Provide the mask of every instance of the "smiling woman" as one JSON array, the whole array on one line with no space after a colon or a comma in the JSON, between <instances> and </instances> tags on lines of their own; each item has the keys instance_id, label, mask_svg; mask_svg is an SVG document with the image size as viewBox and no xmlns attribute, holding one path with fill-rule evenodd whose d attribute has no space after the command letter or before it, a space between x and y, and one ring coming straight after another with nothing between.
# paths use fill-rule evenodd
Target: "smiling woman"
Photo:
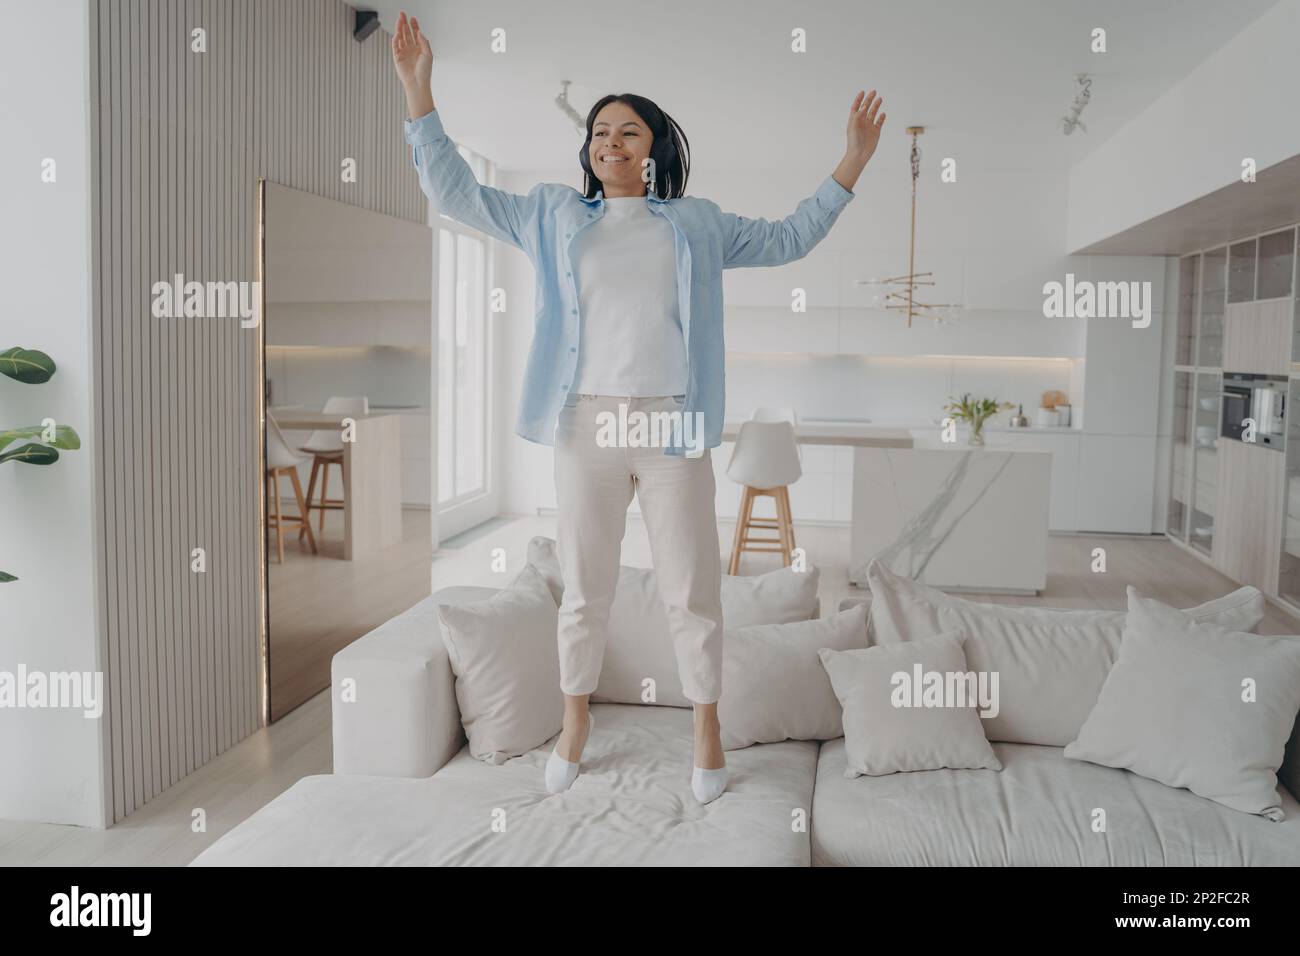
<instances>
[{"instance_id":1,"label":"smiling woman","mask_svg":"<svg viewBox=\"0 0 1300 956\"><path fill-rule=\"evenodd\" d=\"M726 214L712 201L684 195L689 172L689 142L679 125L652 100L633 94L608 94L591 107L579 159L585 178L581 192L563 184L540 183L524 197L480 184L444 130L431 93L432 50L416 19L400 15L392 43L393 63L409 104L406 134L422 187L444 215L523 250L537 269L540 306L524 379L517 434L530 441L553 446L557 497L557 553L565 586L558 616L559 671L564 701L564 726L545 770L546 789L556 794L572 786L590 730L588 700L599 678L628 508L635 494L646 523L685 695L696 705L692 791L702 804L719 798L728 784L716 706L721 694L722 648L721 569L711 449L721 443L725 392L721 272L728 267L780 265L804 257L828 232L852 197L851 190L878 143L885 116L875 92L857 94L850 108L845 157L793 214L778 222ZM631 441L602 442L597 416L627 413L627 409L666 411L701 426L691 437L681 428L662 449L633 447Z\"/></svg>"},{"instance_id":2,"label":"smiling woman","mask_svg":"<svg viewBox=\"0 0 1300 956\"><path fill-rule=\"evenodd\" d=\"M634 93L609 94L598 101L589 112L586 123L586 139L578 155L585 174L584 195L592 199L602 190L605 198L646 196L648 186L652 185L657 196L673 199L683 196L689 174L689 143L679 125L653 101Z\"/></svg>"}]
</instances>

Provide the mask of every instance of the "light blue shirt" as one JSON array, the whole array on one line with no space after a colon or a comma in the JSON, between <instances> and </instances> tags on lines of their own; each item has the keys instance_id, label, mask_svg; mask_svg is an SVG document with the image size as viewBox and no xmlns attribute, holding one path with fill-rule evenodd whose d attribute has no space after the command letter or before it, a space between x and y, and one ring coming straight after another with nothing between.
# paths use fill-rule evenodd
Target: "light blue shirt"
<instances>
[{"instance_id":1,"label":"light blue shirt","mask_svg":"<svg viewBox=\"0 0 1300 956\"><path fill-rule=\"evenodd\" d=\"M533 263L536 274L536 314L515 432L530 441L553 446L557 420L573 386L579 343L579 298L569 251L575 236L604 214L603 190L590 200L568 184L540 183L523 196L481 185L444 130L437 110L404 125L423 191L448 217L521 249ZM781 265L802 258L823 239L853 195L828 175L812 196L801 201L791 215L780 221L747 218L722 211L714 201L689 196L666 200L649 193L648 207L674 226L679 305L689 364L683 416L702 423L702 436L688 432L664 449L666 454L681 455L720 445L724 419L725 392L722 269Z\"/></svg>"}]
</instances>

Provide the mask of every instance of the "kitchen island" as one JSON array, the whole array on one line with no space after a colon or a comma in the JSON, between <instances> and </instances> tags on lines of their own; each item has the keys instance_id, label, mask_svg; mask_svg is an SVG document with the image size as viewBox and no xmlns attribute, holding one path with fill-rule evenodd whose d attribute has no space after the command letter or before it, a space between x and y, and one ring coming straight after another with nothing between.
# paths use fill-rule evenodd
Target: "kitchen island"
<instances>
[{"instance_id":1,"label":"kitchen island","mask_svg":"<svg viewBox=\"0 0 1300 956\"><path fill-rule=\"evenodd\" d=\"M877 558L897 573L945 590L1034 595L1046 586L1046 559L1053 452L1035 448L972 447L961 435L957 443L944 444L906 425L884 425L861 421L811 420L800 422L795 438L801 446L848 446L843 452L852 454L849 579L852 584L866 587L866 565ZM722 441L735 442L742 421L725 422ZM714 465L725 477L725 458Z\"/></svg>"},{"instance_id":2,"label":"kitchen island","mask_svg":"<svg viewBox=\"0 0 1300 956\"><path fill-rule=\"evenodd\" d=\"M851 584L866 586L866 565L877 559L900 575L946 590L1035 595L1046 586L1046 559L1052 455L1049 451L971 447L965 443L905 449L856 447L854 458L849 576Z\"/></svg>"}]
</instances>

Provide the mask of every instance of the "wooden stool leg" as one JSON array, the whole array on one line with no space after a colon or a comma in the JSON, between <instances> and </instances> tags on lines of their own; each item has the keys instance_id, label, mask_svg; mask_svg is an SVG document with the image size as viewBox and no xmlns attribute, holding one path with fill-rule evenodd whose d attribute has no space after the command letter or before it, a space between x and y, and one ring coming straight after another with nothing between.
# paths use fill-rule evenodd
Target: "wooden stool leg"
<instances>
[{"instance_id":1,"label":"wooden stool leg","mask_svg":"<svg viewBox=\"0 0 1300 956\"><path fill-rule=\"evenodd\" d=\"M305 530L310 547L313 554L318 552L310 524L310 518L305 503L302 488L296 467L289 469L289 474L294 490L301 520L300 531Z\"/></svg>"},{"instance_id":2,"label":"wooden stool leg","mask_svg":"<svg viewBox=\"0 0 1300 956\"><path fill-rule=\"evenodd\" d=\"M273 520L270 512L271 506L272 484L271 486L272 474L269 470L265 475L264 492L264 500L266 512L264 535L269 535ZM264 537L264 545L269 539Z\"/></svg>"},{"instance_id":3,"label":"wooden stool leg","mask_svg":"<svg viewBox=\"0 0 1300 956\"><path fill-rule=\"evenodd\" d=\"M276 469L272 474L274 486L274 500L275 508L279 563L283 564L284 560L284 548L283 517L281 513L280 495L279 488L279 473Z\"/></svg>"},{"instance_id":4,"label":"wooden stool leg","mask_svg":"<svg viewBox=\"0 0 1300 956\"><path fill-rule=\"evenodd\" d=\"M321 533L325 533L325 499L329 497L329 463L327 459L326 462L321 462L321 501L320 505L321 515L321 521L320 525Z\"/></svg>"},{"instance_id":5,"label":"wooden stool leg","mask_svg":"<svg viewBox=\"0 0 1300 956\"><path fill-rule=\"evenodd\" d=\"M303 524L300 528L299 535L300 539L306 531L309 530L308 526L310 522L310 512L321 460L313 455L311 471L309 477L309 482L306 494L306 504L307 510L303 513L304 520Z\"/></svg>"},{"instance_id":6,"label":"wooden stool leg","mask_svg":"<svg viewBox=\"0 0 1300 956\"><path fill-rule=\"evenodd\" d=\"M792 510L790 504L787 485L782 490L784 499L789 531L789 549L792 553L796 547L795 532L793 521Z\"/></svg>"},{"instance_id":7,"label":"wooden stool leg","mask_svg":"<svg viewBox=\"0 0 1300 956\"><path fill-rule=\"evenodd\" d=\"M747 531L753 499L753 489L746 485L743 490L741 502L737 518L733 548L728 573L733 576L738 575L743 544Z\"/></svg>"},{"instance_id":8,"label":"wooden stool leg","mask_svg":"<svg viewBox=\"0 0 1300 956\"><path fill-rule=\"evenodd\" d=\"M775 490L773 497L777 514L777 521L784 565L789 567L792 563L793 537L787 487L783 486Z\"/></svg>"}]
</instances>

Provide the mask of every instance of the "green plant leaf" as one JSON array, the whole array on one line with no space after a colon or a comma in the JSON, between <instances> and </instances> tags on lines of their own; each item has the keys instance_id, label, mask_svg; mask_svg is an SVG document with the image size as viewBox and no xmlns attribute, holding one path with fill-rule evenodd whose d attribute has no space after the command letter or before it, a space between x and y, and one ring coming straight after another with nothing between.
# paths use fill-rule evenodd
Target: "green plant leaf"
<instances>
[{"instance_id":1,"label":"green plant leaf","mask_svg":"<svg viewBox=\"0 0 1300 956\"><path fill-rule=\"evenodd\" d=\"M8 573L0 571L0 583L7 583L19 580L16 577Z\"/></svg>"},{"instance_id":2,"label":"green plant leaf","mask_svg":"<svg viewBox=\"0 0 1300 956\"><path fill-rule=\"evenodd\" d=\"M13 442L22 439L37 439L43 444L53 447L68 450L78 450L81 446L80 438L74 429L70 426L60 425L55 427L55 435L53 441L45 441L42 436L45 430L44 426L34 425L0 432L0 451Z\"/></svg>"},{"instance_id":3,"label":"green plant leaf","mask_svg":"<svg viewBox=\"0 0 1300 956\"><path fill-rule=\"evenodd\" d=\"M59 459L59 453L55 448L44 445L30 443L0 454L0 463L11 460L34 465L51 465Z\"/></svg>"},{"instance_id":4,"label":"green plant leaf","mask_svg":"<svg viewBox=\"0 0 1300 956\"><path fill-rule=\"evenodd\" d=\"M964 393L959 400L950 396L949 403L944 406L944 411L949 413L954 420L969 422L978 430L988 418L999 412L1011 409L1015 406L1008 402L999 402L995 399L987 398L974 399L969 393Z\"/></svg>"},{"instance_id":5,"label":"green plant leaf","mask_svg":"<svg viewBox=\"0 0 1300 956\"><path fill-rule=\"evenodd\" d=\"M54 361L49 355L39 351L13 347L0 353L0 373L26 384L40 384L46 382L55 374L56 368Z\"/></svg>"}]
</instances>

